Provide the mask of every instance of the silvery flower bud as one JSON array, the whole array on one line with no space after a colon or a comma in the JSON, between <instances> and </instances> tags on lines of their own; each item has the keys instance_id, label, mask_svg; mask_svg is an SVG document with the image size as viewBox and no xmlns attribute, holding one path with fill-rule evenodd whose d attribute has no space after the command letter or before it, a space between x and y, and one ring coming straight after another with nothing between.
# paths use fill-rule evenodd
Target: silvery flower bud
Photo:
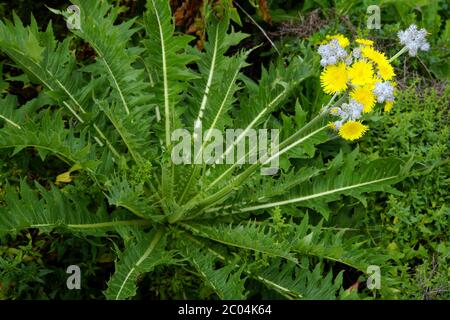
<instances>
[{"instance_id":1,"label":"silvery flower bud","mask_svg":"<svg viewBox=\"0 0 450 320\"><path fill-rule=\"evenodd\" d=\"M360 118L362 114L364 108L363 105L352 99L351 99L349 103L349 115L351 120L355 120Z\"/></svg>"},{"instance_id":2,"label":"silvery flower bud","mask_svg":"<svg viewBox=\"0 0 450 320\"><path fill-rule=\"evenodd\" d=\"M386 101L393 101L395 97L394 96L394 87L390 84L389 80L385 82L377 82L375 85L375 89L374 87L373 92L377 97L377 102L382 103Z\"/></svg>"},{"instance_id":3,"label":"silvery flower bud","mask_svg":"<svg viewBox=\"0 0 450 320\"><path fill-rule=\"evenodd\" d=\"M400 43L404 45L408 50L410 56L416 56L418 51L419 50L428 51L430 47L428 42L426 40L427 30L423 29L418 30L416 25L412 24L410 27L403 31L398 31L398 38L400 39Z\"/></svg>"},{"instance_id":4,"label":"silvery flower bud","mask_svg":"<svg viewBox=\"0 0 450 320\"><path fill-rule=\"evenodd\" d=\"M353 57L357 59L361 58L361 48L359 47L357 48L355 48L352 53Z\"/></svg>"},{"instance_id":5,"label":"silvery flower bud","mask_svg":"<svg viewBox=\"0 0 450 320\"><path fill-rule=\"evenodd\" d=\"M318 49L318 53L320 54L322 58L320 62L323 67L336 64L337 62L346 58L347 57L347 53L344 48L340 46L339 42L335 39L333 39L327 44L320 45Z\"/></svg>"}]
</instances>

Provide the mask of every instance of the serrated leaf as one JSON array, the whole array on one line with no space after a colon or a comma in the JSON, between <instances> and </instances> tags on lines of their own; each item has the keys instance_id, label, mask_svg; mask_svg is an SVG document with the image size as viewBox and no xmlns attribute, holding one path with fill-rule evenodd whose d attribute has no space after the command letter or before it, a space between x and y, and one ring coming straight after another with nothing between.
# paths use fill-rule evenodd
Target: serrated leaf
<instances>
[{"instance_id":1,"label":"serrated leaf","mask_svg":"<svg viewBox=\"0 0 450 320\"><path fill-rule=\"evenodd\" d=\"M169 264L173 262L173 252L165 251L165 242L163 230L154 230L148 233L139 233L134 243L128 245L121 256L119 261L116 265L116 269L108 283L108 288L104 293L108 300L121 300L129 298L136 294L136 282L138 276L151 271L157 266L163 264Z\"/></svg>"}]
</instances>

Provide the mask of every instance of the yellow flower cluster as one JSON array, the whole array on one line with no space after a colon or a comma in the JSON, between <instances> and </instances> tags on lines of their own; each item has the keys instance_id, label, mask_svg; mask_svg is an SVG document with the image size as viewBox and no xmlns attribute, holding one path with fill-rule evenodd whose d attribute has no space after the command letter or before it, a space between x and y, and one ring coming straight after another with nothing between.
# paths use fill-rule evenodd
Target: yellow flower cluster
<instances>
[{"instance_id":1,"label":"yellow flower cluster","mask_svg":"<svg viewBox=\"0 0 450 320\"><path fill-rule=\"evenodd\" d=\"M320 77L320 82L324 92L328 94L343 94L348 92L351 102L346 105L347 109L334 108L330 111L332 115L341 117L341 120L333 123L329 126L337 131L342 138L349 140L355 140L360 138L369 128L357 119L361 117L361 113L368 113L372 111L377 101L381 102L385 102L384 110L388 112L392 109L393 103L392 101L378 99L374 91L376 85L386 82L390 84L395 76L394 69L385 54L375 49L373 41L366 39L356 39L353 50L350 49L350 42L344 35L339 35L328 36L319 49L322 58L321 63L324 67ZM355 110L354 106L359 106L361 110Z\"/></svg>"}]
</instances>

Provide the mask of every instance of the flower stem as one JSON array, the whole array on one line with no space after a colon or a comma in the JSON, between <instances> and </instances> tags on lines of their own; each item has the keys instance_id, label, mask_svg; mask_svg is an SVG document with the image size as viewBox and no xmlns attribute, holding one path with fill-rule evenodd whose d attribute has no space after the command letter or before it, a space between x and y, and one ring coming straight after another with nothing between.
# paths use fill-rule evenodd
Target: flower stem
<instances>
[{"instance_id":1,"label":"flower stem","mask_svg":"<svg viewBox=\"0 0 450 320\"><path fill-rule=\"evenodd\" d=\"M329 106L332 104L337 97L338 95L338 93L335 93L329 101L326 106L322 108L321 112L322 114L328 111Z\"/></svg>"},{"instance_id":2,"label":"flower stem","mask_svg":"<svg viewBox=\"0 0 450 320\"><path fill-rule=\"evenodd\" d=\"M406 46L404 47L392 57L389 60L389 62L391 62L398 58L400 56L407 51L407 47Z\"/></svg>"}]
</instances>

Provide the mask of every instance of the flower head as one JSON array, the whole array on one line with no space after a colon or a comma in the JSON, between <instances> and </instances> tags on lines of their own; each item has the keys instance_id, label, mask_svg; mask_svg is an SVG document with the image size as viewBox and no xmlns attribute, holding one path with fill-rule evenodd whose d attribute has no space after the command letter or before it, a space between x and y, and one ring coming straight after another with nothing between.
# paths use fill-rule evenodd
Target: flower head
<instances>
[{"instance_id":1,"label":"flower head","mask_svg":"<svg viewBox=\"0 0 450 320\"><path fill-rule=\"evenodd\" d=\"M365 86L363 87L358 87L352 90L350 94L350 97L363 106L363 113L367 113L372 111L375 104L375 100L376 100L374 93L372 91L372 86Z\"/></svg>"},{"instance_id":2,"label":"flower head","mask_svg":"<svg viewBox=\"0 0 450 320\"><path fill-rule=\"evenodd\" d=\"M339 43L339 44L342 48L346 48L350 43L350 41L344 35L340 34L337 34L332 36L328 35L327 36L326 38L329 39L336 39Z\"/></svg>"},{"instance_id":3,"label":"flower head","mask_svg":"<svg viewBox=\"0 0 450 320\"><path fill-rule=\"evenodd\" d=\"M339 107L333 107L332 109L331 107L330 113L333 115L339 115L340 109Z\"/></svg>"},{"instance_id":4,"label":"flower head","mask_svg":"<svg viewBox=\"0 0 450 320\"><path fill-rule=\"evenodd\" d=\"M387 101L384 107L384 111L386 112L390 112L391 111L393 106L393 102L392 101L388 101L388 103Z\"/></svg>"},{"instance_id":5,"label":"flower head","mask_svg":"<svg viewBox=\"0 0 450 320\"><path fill-rule=\"evenodd\" d=\"M361 50L362 56L372 61L377 64L381 62L382 61L387 61L387 59L385 55L382 52L378 51L372 47L362 47Z\"/></svg>"},{"instance_id":6,"label":"flower head","mask_svg":"<svg viewBox=\"0 0 450 320\"><path fill-rule=\"evenodd\" d=\"M362 56L366 58L375 63L376 67L377 67L379 76L384 80L391 80L395 75L394 70L392 66L387 58L384 53L378 51L371 47L363 47L361 50Z\"/></svg>"},{"instance_id":7,"label":"flower head","mask_svg":"<svg viewBox=\"0 0 450 320\"><path fill-rule=\"evenodd\" d=\"M355 48L352 52L352 56L357 59L361 58L361 54L362 52L360 47Z\"/></svg>"},{"instance_id":8,"label":"flower head","mask_svg":"<svg viewBox=\"0 0 450 320\"><path fill-rule=\"evenodd\" d=\"M355 120L360 118L362 113L364 109L364 106L360 103L353 99L351 99L348 103L344 103L339 107L335 107L330 110L330 113L335 116L339 116L342 120Z\"/></svg>"},{"instance_id":9,"label":"flower head","mask_svg":"<svg viewBox=\"0 0 450 320\"><path fill-rule=\"evenodd\" d=\"M373 80L373 69L371 64L365 61L357 61L350 67L348 71L348 75L350 79L352 84L356 86L361 86L372 82Z\"/></svg>"},{"instance_id":10,"label":"flower head","mask_svg":"<svg viewBox=\"0 0 450 320\"><path fill-rule=\"evenodd\" d=\"M359 119L364 109L364 106L360 103L353 99L350 99L349 103L347 104L343 104L344 106L344 110L347 112L348 116L347 118L353 120Z\"/></svg>"},{"instance_id":11,"label":"flower head","mask_svg":"<svg viewBox=\"0 0 450 320\"><path fill-rule=\"evenodd\" d=\"M346 67L345 63L342 62L336 65L330 65L325 68L321 74L320 78L321 84L325 93L329 94L333 94L337 92L341 92L347 89L347 83L348 79Z\"/></svg>"},{"instance_id":12,"label":"flower head","mask_svg":"<svg viewBox=\"0 0 450 320\"><path fill-rule=\"evenodd\" d=\"M373 92L377 97L377 102L382 103L386 101L391 103L394 99L394 88L389 81L385 81L387 82L377 82L375 85L375 89L374 87Z\"/></svg>"},{"instance_id":13,"label":"flower head","mask_svg":"<svg viewBox=\"0 0 450 320\"><path fill-rule=\"evenodd\" d=\"M359 121L348 121L342 125L339 129L339 135L344 139L352 141L360 138L367 132L368 128L369 127L363 124Z\"/></svg>"},{"instance_id":14,"label":"flower head","mask_svg":"<svg viewBox=\"0 0 450 320\"><path fill-rule=\"evenodd\" d=\"M339 121L331 122L328 124L328 127L337 131L339 130L344 122L344 120L337 120Z\"/></svg>"},{"instance_id":15,"label":"flower head","mask_svg":"<svg viewBox=\"0 0 450 320\"><path fill-rule=\"evenodd\" d=\"M371 40L359 38L355 40L358 44L365 46L371 46L373 45L373 41Z\"/></svg>"},{"instance_id":16,"label":"flower head","mask_svg":"<svg viewBox=\"0 0 450 320\"><path fill-rule=\"evenodd\" d=\"M428 42L426 40L427 31L424 29L418 29L416 25L412 24L410 27L403 31L398 31L398 36L400 43L404 45L408 50L410 56L416 56L418 51L419 50L428 51L430 47Z\"/></svg>"},{"instance_id":17,"label":"flower head","mask_svg":"<svg viewBox=\"0 0 450 320\"><path fill-rule=\"evenodd\" d=\"M318 51L322 58L320 62L322 66L333 65L344 59L347 55L347 53L341 45L337 39L333 39L327 44L323 44L319 46Z\"/></svg>"},{"instance_id":18,"label":"flower head","mask_svg":"<svg viewBox=\"0 0 450 320\"><path fill-rule=\"evenodd\" d=\"M378 73L380 77L384 80L390 80L395 77L395 74L394 69L390 63L386 59L385 61L381 60L377 65L378 69Z\"/></svg>"}]
</instances>

